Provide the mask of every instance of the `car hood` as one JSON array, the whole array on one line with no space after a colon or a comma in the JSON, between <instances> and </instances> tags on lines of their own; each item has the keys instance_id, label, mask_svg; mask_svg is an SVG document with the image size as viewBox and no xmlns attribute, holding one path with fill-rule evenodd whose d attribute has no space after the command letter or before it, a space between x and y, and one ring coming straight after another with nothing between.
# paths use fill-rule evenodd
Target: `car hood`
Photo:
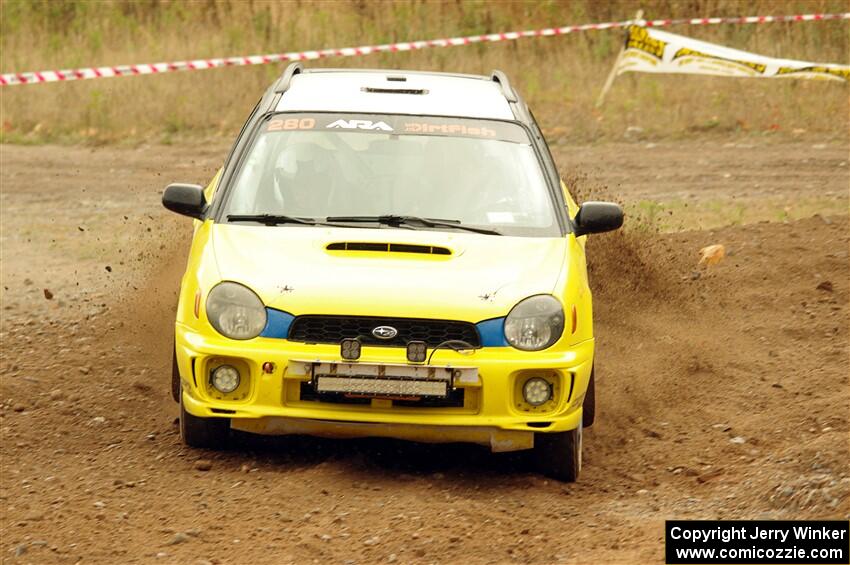
<instances>
[{"instance_id":1,"label":"car hood","mask_svg":"<svg viewBox=\"0 0 850 565\"><path fill-rule=\"evenodd\" d=\"M253 289L267 306L294 314L333 314L457 319L475 322L505 315L520 300L533 294L551 293L565 264L566 242L564 238L532 238L482 235L469 233L388 228L376 229L213 224L211 238L216 262L221 279L239 282ZM420 246L412 253L408 247L395 252L398 245ZM364 243L381 250L356 250Z\"/></svg>"}]
</instances>

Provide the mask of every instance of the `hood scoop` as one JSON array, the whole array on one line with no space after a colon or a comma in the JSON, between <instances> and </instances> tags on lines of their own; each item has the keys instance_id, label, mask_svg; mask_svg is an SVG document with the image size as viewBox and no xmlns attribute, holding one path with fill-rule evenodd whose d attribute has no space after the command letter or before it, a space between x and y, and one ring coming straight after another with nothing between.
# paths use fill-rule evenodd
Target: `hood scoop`
<instances>
[{"instance_id":1,"label":"hood scoop","mask_svg":"<svg viewBox=\"0 0 850 565\"><path fill-rule=\"evenodd\" d=\"M326 245L326 250L331 251L348 251L365 252L388 253L418 254L448 256L452 255L452 251L446 247L412 244L372 242L334 242Z\"/></svg>"}]
</instances>

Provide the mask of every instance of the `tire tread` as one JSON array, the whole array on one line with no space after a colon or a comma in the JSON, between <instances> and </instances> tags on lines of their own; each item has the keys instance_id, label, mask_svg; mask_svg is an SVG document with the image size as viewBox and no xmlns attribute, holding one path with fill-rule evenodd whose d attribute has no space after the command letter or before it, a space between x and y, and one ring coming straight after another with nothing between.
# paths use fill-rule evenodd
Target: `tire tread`
<instances>
[{"instance_id":1,"label":"tire tread","mask_svg":"<svg viewBox=\"0 0 850 565\"><path fill-rule=\"evenodd\" d=\"M194 416L186 411L181 401L180 408L180 436L184 443L190 447L214 449L221 449L228 447L230 435L230 418L203 418Z\"/></svg>"}]
</instances>

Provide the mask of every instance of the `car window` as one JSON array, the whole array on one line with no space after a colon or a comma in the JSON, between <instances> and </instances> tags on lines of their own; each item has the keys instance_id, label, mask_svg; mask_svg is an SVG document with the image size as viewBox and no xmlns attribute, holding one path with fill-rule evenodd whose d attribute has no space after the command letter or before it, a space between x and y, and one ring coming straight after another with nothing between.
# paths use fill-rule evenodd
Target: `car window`
<instances>
[{"instance_id":1,"label":"car window","mask_svg":"<svg viewBox=\"0 0 850 565\"><path fill-rule=\"evenodd\" d=\"M523 127L505 122L396 116L363 116L286 114L266 120L241 166L225 206L224 215L268 214L304 217L405 215L459 221L464 224L494 229L507 235L548 236L560 235L551 195L537 156Z\"/></svg>"}]
</instances>

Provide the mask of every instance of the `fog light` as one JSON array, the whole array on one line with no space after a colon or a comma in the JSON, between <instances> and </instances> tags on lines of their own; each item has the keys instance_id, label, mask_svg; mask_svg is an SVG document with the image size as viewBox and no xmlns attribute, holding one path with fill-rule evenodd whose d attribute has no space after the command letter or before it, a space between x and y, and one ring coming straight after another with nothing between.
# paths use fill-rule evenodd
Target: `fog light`
<instances>
[{"instance_id":1,"label":"fog light","mask_svg":"<svg viewBox=\"0 0 850 565\"><path fill-rule=\"evenodd\" d=\"M522 390L525 401L532 406L539 406L550 400L552 396L552 390L551 386L545 379L538 377L534 377L525 382Z\"/></svg>"},{"instance_id":2,"label":"fog light","mask_svg":"<svg viewBox=\"0 0 850 565\"><path fill-rule=\"evenodd\" d=\"M348 360L357 360L361 355L361 342L357 339L346 338L341 341L341 358Z\"/></svg>"},{"instance_id":3,"label":"fog light","mask_svg":"<svg viewBox=\"0 0 850 565\"><path fill-rule=\"evenodd\" d=\"M234 367L230 365L222 365L212 371L211 382L215 389L223 393L230 393L236 390L240 383L240 376L238 370Z\"/></svg>"},{"instance_id":4,"label":"fog light","mask_svg":"<svg viewBox=\"0 0 850 565\"><path fill-rule=\"evenodd\" d=\"M426 360L427 350L427 344L423 341L412 341L407 344L407 359L411 362L423 362Z\"/></svg>"}]
</instances>

